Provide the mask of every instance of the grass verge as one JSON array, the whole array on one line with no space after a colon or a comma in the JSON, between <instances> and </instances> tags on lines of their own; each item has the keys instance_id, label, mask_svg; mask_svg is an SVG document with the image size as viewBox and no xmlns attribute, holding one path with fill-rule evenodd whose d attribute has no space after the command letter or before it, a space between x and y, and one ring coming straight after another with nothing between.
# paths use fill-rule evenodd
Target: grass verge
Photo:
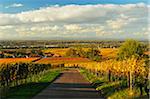
<instances>
[{"instance_id":1,"label":"grass verge","mask_svg":"<svg viewBox=\"0 0 150 99\"><path fill-rule=\"evenodd\" d=\"M41 79L37 82L33 82L21 85L15 87L11 87L8 91L7 97L5 98L10 99L30 99L41 91L45 88L58 76L59 76L60 72L60 70L51 70L46 73L42 75Z\"/></svg>"},{"instance_id":2,"label":"grass verge","mask_svg":"<svg viewBox=\"0 0 150 99\"><path fill-rule=\"evenodd\" d=\"M109 96L108 99L149 99L149 98L146 94L145 92L144 95L140 96L140 92L139 89L135 88L131 91L133 92L130 92L129 88L127 88L123 90L120 90Z\"/></svg>"},{"instance_id":3,"label":"grass verge","mask_svg":"<svg viewBox=\"0 0 150 99\"><path fill-rule=\"evenodd\" d=\"M85 78L91 82L96 89L97 90L99 91L101 95L108 99L148 99L148 95L147 97L145 92L142 97L141 95L140 97L140 93L139 89L136 88L135 87L131 93L128 87L127 88L126 82L121 80L119 81L114 81L110 82L104 77L97 77L97 76L93 74L88 72L88 71L84 69L80 69L81 74L83 74Z\"/></svg>"}]
</instances>

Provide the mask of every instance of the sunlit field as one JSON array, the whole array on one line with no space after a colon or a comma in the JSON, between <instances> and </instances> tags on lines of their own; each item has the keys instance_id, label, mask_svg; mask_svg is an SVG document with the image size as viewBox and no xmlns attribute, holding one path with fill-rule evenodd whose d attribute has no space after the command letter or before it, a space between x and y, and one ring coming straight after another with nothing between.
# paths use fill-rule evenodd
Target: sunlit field
<instances>
[{"instance_id":1,"label":"sunlit field","mask_svg":"<svg viewBox=\"0 0 150 99\"><path fill-rule=\"evenodd\" d=\"M40 60L35 62L36 63L49 64L59 64L72 63L72 64L75 63L73 64L82 63L91 62L89 59L85 58L63 58L59 57L61 58L44 58Z\"/></svg>"},{"instance_id":2,"label":"sunlit field","mask_svg":"<svg viewBox=\"0 0 150 99\"><path fill-rule=\"evenodd\" d=\"M49 52L60 55L61 56L65 56L66 52L67 52L68 48L56 48L52 49L46 49L42 51L45 53L49 53Z\"/></svg>"},{"instance_id":3,"label":"sunlit field","mask_svg":"<svg viewBox=\"0 0 150 99\"><path fill-rule=\"evenodd\" d=\"M101 49L100 49L102 57L105 58L116 58L118 50L118 48L103 48Z\"/></svg>"},{"instance_id":4,"label":"sunlit field","mask_svg":"<svg viewBox=\"0 0 150 99\"><path fill-rule=\"evenodd\" d=\"M104 58L115 58L117 54L118 49L116 48L101 48L99 49L101 53L101 54L103 57ZM68 48L59 48L55 49L49 49L43 50L44 53L48 53L49 52L60 55L61 56L65 56L66 52L70 49ZM89 48L83 48L83 50L87 51Z\"/></svg>"},{"instance_id":5,"label":"sunlit field","mask_svg":"<svg viewBox=\"0 0 150 99\"><path fill-rule=\"evenodd\" d=\"M31 62L40 58L0 58L0 64L3 63L11 63L24 62Z\"/></svg>"},{"instance_id":6,"label":"sunlit field","mask_svg":"<svg viewBox=\"0 0 150 99\"><path fill-rule=\"evenodd\" d=\"M150 51L145 51L147 52L143 52L145 53L143 54L150 55Z\"/></svg>"}]
</instances>

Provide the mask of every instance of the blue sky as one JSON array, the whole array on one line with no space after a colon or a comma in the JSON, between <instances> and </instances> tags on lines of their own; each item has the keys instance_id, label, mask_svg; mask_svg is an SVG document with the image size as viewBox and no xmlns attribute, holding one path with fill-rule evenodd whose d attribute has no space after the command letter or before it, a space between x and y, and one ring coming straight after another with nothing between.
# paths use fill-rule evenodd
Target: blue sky
<instances>
[{"instance_id":1,"label":"blue sky","mask_svg":"<svg viewBox=\"0 0 150 99\"><path fill-rule=\"evenodd\" d=\"M81 38L87 39L85 38L109 39L107 38L116 39L126 39L130 38L139 39L148 39L149 35L150 28L148 26L148 10L150 7L147 0L0 0L0 40L3 39L43 39L66 38L72 38L76 39Z\"/></svg>"},{"instance_id":2,"label":"blue sky","mask_svg":"<svg viewBox=\"0 0 150 99\"><path fill-rule=\"evenodd\" d=\"M59 5L61 6L71 4L81 5L94 4L132 4L142 2L146 4L148 4L148 0L0 0L0 12L11 13L17 13L19 12L31 10L38 9L41 7L43 7L51 5ZM14 4L20 4L24 5L22 7L18 7L17 9L12 7L8 8L4 8L7 6L8 6Z\"/></svg>"}]
</instances>

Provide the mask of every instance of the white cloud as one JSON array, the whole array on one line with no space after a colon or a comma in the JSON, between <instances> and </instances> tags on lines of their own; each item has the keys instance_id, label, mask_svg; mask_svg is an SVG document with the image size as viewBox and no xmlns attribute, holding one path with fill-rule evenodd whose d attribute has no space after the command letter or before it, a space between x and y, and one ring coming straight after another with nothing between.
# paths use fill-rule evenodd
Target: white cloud
<instances>
[{"instance_id":1,"label":"white cloud","mask_svg":"<svg viewBox=\"0 0 150 99\"><path fill-rule=\"evenodd\" d=\"M65 29L68 30L74 31L75 30L81 30L82 29L79 25L75 24L70 24L72 25L64 25Z\"/></svg>"},{"instance_id":2,"label":"white cloud","mask_svg":"<svg viewBox=\"0 0 150 99\"><path fill-rule=\"evenodd\" d=\"M122 27L127 25L134 21L136 21L136 18L124 19L119 18L119 19L114 20L110 20L106 21L106 22L110 28L115 29L121 29Z\"/></svg>"},{"instance_id":3,"label":"white cloud","mask_svg":"<svg viewBox=\"0 0 150 99\"><path fill-rule=\"evenodd\" d=\"M118 29L123 28L121 27L127 24L127 22L126 21L121 19L116 19L118 20L108 20L107 23L110 28L114 29Z\"/></svg>"},{"instance_id":4,"label":"white cloud","mask_svg":"<svg viewBox=\"0 0 150 99\"><path fill-rule=\"evenodd\" d=\"M42 8L38 10L29 11L16 14L2 14L0 15L4 20L6 22L0 22L0 25L15 24L27 23L38 22L44 22L46 21L54 23L60 22L63 23L80 23L97 22L95 21L100 22L102 21L101 18L105 20L109 19L123 13L131 12L131 14L136 13L138 14L140 12L135 12L136 9L141 9L146 10L146 4L145 6L141 4L140 5L138 4L117 5L113 4L109 5L111 4L104 5L98 4L100 5L75 5L57 6L53 6L45 8ZM132 9L128 9L126 8L131 8L132 6ZM140 13L142 13L141 11Z\"/></svg>"},{"instance_id":5,"label":"white cloud","mask_svg":"<svg viewBox=\"0 0 150 99\"><path fill-rule=\"evenodd\" d=\"M120 15L117 19L113 20L110 20L106 21L107 24L110 28L115 29L120 29L125 26L129 24L131 24L131 22L133 22L137 20L139 20L135 17L126 16L125 14L120 14Z\"/></svg>"},{"instance_id":6,"label":"white cloud","mask_svg":"<svg viewBox=\"0 0 150 99\"><path fill-rule=\"evenodd\" d=\"M129 34L127 35L133 36L137 31L141 33L145 33L146 32L142 30L144 26L146 29L148 17L147 14L148 10L148 6L142 3L137 3L139 4L128 4L122 5L108 4L102 5L104 4L90 5L78 5L52 6L31 11L23 12L15 14L0 13L0 32L11 34L9 33L15 33L20 35L26 35L30 36L31 35L35 35L44 36L43 33L48 37L49 36L61 35L66 36L71 36L75 35L80 34L79 37L82 36L100 36L98 37L105 36L109 36L107 35L113 36L115 33L120 35L125 32ZM24 6L23 5L15 4L14 7Z\"/></svg>"},{"instance_id":7,"label":"white cloud","mask_svg":"<svg viewBox=\"0 0 150 99\"><path fill-rule=\"evenodd\" d=\"M8 26L10 25L6 26L0 26L0 29L2 30L5 29L3 30L7 29L10 29L14 27L12 26Z\"/></svg>"},{"instance_id":8,"label":"white cloud","mask_svg":"<svg viewBox=\"0 0 150 99\"><path fill-rule=\"evenodd\" d=\"M24 5L20 3L14 3L14 4L6 6L5 8L12 8L23 7Z\"/></svg>"}]
</instances>

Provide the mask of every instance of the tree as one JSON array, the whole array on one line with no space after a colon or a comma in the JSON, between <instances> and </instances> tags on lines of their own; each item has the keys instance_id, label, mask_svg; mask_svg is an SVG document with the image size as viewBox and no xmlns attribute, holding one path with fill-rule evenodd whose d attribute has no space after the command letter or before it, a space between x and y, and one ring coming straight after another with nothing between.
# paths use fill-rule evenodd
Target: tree
<instances>
[{"instance_id":1,"label":"tree","mask_svg":"<svg viewBox=\"0 0 150 99\"><path fill-rule=\"evenodd\" d=\"M73 57L79 57L88 58L95 61L100 61L101 59L100 51L96 48L91 48L87 51L85 51L81 48L77 48L77 49L70 48L66 53L66 56Z\"/></svg>"},{"instance_id":2,"label":"tree","mask_svg":"<svg viewBox=\"0 0 150 99\"><path fill-rule=\"evenodd\" d=\"M4 58L5 55L4 54L1 50L0 48L0 58Z\"/></svg>"},{"instance_id":3,"label":"tree","mask_svg":"<svg viewBox=\"0 0 150 99\"><path fill-rule=\"evenodd\" d=\"M79 57L79 56L76 50L72 48L71 48L66 52L66 56L73 57Z\"/></svg>"},{"instance_id":4,"label":"tree","mask_svg":"<svg viewBox=\"0 0 150 99\"><path fill-rule=\"evenodd\" d=\"M92 60L96 61L100 61L101 59L100 51L96 48L93 48L89 49L86 55L86 57Z\"/></svg>"},{"instance_id":5,"label":"tree","mask_svg":"<svg viewBox=\"0 0 150 99\"><path fill-rule=\"evenodd\" d=\"M145 48L145 46L141 43L135 40L129 39L131 40L126 40L123 44L119 49L118 55L118 59L122 60L125 59L133 57L133 56L137 58L141 57L143 55Z\"/></svg>"},{"instance_id":6,"label":"tree","mask_svg":"<svg viewBox=\"0 0 150 99\"><path fill-rule=\"evenodd\" d=\"M80 47L76 49L77 53L78 56L81 57L85 58L86 56L86 52Z\"/></svg>"},{"instance_id":7,"label":"tree","mask_svg":"<svg viewBox=\"0 0 150 99\"><path fill-rule=\"evenodd\" d=\"M32 54L36 54L38 52L36 50L32 49L31 52Z\"/></svg>"}]
</instances>

